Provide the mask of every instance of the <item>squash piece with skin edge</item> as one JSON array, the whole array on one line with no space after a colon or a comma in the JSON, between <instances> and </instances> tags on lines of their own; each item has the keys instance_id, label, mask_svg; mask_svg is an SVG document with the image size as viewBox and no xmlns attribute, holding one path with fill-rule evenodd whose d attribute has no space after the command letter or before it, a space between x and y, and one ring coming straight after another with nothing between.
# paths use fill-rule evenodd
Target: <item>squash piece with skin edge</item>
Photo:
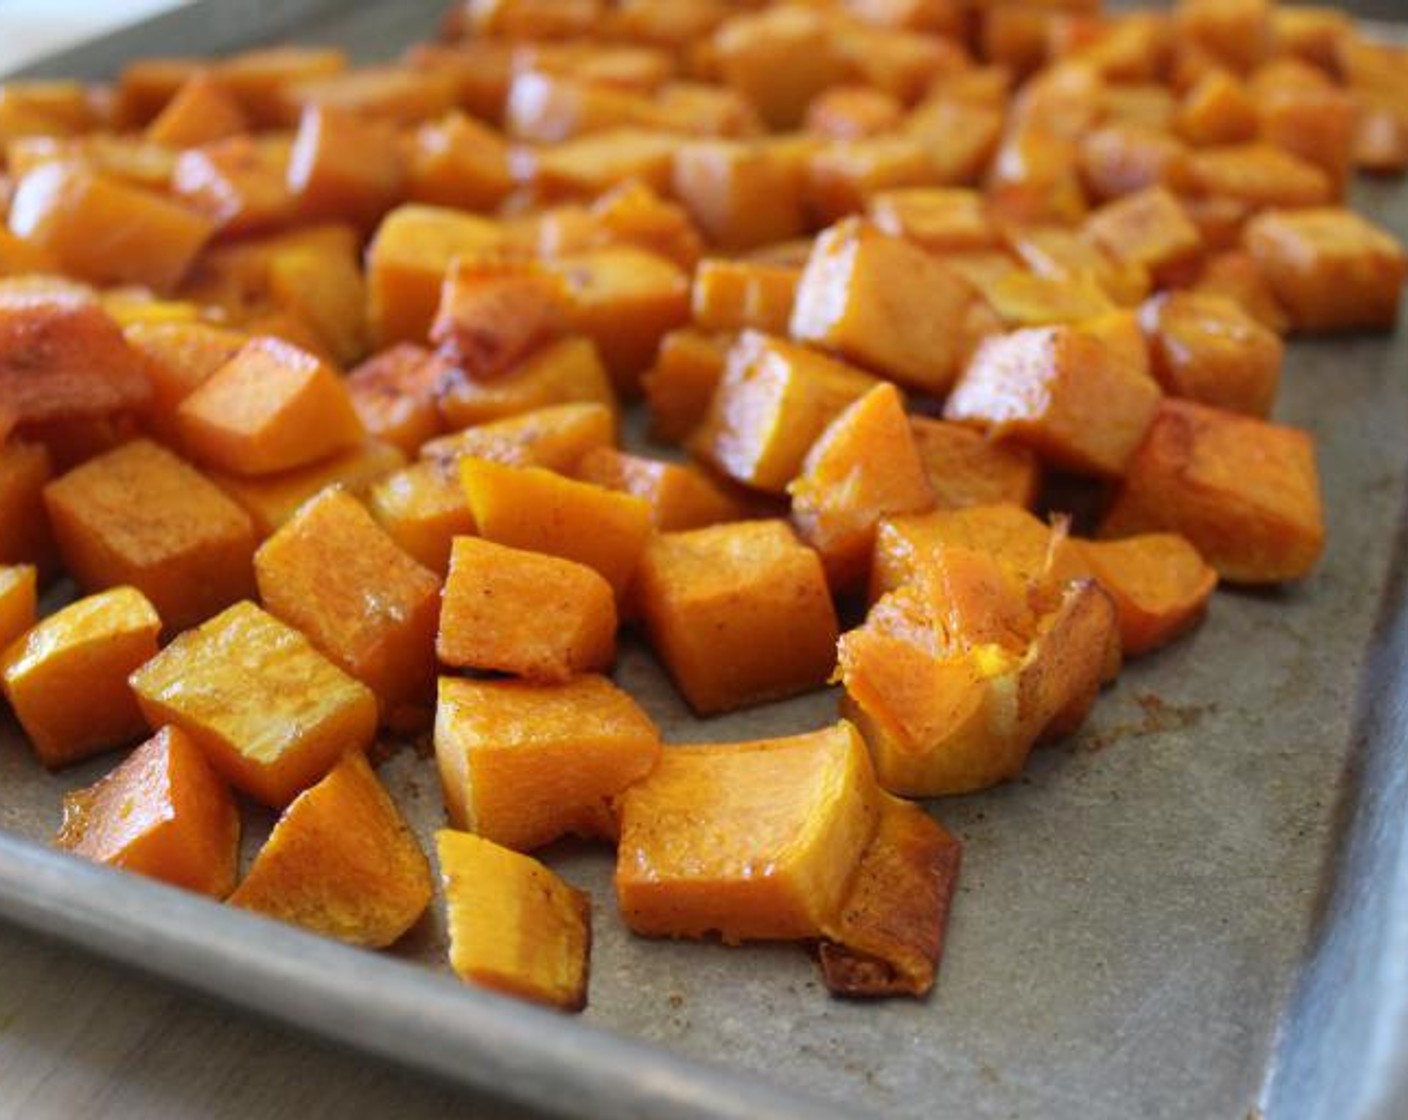
<instances>
[{"instance_id":1,"label":"squash piece with skin edge","mask_svg":"<svg viewBox=\"0 0 1408 1120\"><path fill-rule=\"evenodd\" d=\"M235 886L241 821L229 789L213 771L193 742L175 727L164 727L94 785L65 795L62 825L54 841L55 846L90 860L146 876L222 900Z\"/></svg>"},{"instance_id":2,"label":"squash piece with skin edge","mask_svg":"<svg viewBox=\"0 0 1408 1120\"><path fill-rule=\"evenodd\" d=\"M301 793L285 810L240 885L228 899L230 905L252 911L355 945L381 949L396 942L420 917L430 902L433 887L429 865L413 834L361 751L352 749L314 786Z\"/></svg>"}]
</instances>

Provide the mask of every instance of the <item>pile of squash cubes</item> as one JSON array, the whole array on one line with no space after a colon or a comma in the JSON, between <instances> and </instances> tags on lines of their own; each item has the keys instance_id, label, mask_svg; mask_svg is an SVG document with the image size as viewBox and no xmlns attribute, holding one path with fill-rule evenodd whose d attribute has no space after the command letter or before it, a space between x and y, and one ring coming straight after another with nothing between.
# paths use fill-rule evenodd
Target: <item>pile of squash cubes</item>
<instances>
[{"instance_id":1,"label":"pile of squash cubes","mask_svg":"<svg viewBox=\"0 0 1408 1120\"><path fill-rule=\"evenodd\" d=\"M528 853L570 834L617 847L616 902L629 929L648 936L811 943L834 992L923 995L934 982L959 845L913 800L982 789L1018 775L1035 743L1075 731L1122 663L1172 640L1200 618L1218 580L1253 586L1299 580L1315 567L1325 538L1312 435L1272 421L1286 333L1391 329L1406 269L1397 241L1341 204L1352 172L1400 173L1408 162L1408 51L1372 42L1333 9L1272 7L1264 0L1184 0L1173 9L1104 16L1087 1L863 0L737 5L718 0L466 0L431 41L389 64L354 69L340 50L277 46L220 60L134 60L111 86L15 81L0 89L5 176L0 251L0 632L4 692L40 763L54 769L140 742L104 779L67 797L60 847L361 946L391 946L434 899L431 865L367 757L374 741L432 733L449 826L434 837L454 970L467 980L565 1009L585 1004L591 922L588 899ZM609 675L623 628L640 632L696 714L722 713L840 683L838 722L774 740L662 748L657 726ZM282 814L242 877L238 796ZM621 449L622 406L641 397L656 453ZM1101 506L1083 537L1048 497L1075 491ZM36 596L63 572L83 596L37 621Z\"/></svg>"}]
</instances>

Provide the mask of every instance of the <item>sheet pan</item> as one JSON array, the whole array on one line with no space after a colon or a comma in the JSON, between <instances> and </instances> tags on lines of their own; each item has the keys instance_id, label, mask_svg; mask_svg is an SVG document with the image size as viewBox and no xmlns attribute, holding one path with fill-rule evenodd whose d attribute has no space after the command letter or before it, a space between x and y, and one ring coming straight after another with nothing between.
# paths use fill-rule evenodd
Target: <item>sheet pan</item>
<instances>
[{"instance_id":1,"label":"sheet pan","mask_svg":"<svg viewBox=\"0 0 1408 1120\"><path fill-rule=\"evenodd\" d=\"M0 917L430 1074L563 1115L625 1117L1110 1117L1272 1117L1379 1120L1408 1115L1408 636L1402 579L1408 541L1408 335L1292 344L1278 417L1317 431L1331 538L1323 567L1303 585L1272 594L1219 593L1204 627L1173 648L1130 665L1079 737L1039 752L1021 780L984 794L935 802L931 809L966 842L964 873L938 989L927 1002L847 1003L829 999L799 949L644 942L628 936L613 909L609 853L583 846L554 848L548 860L596 899L591 1007L580 1020L565 1019L463 987L443 967L443 930L433 913L392 956L361 953L47 851L63 792L104 772L110 757L55 777L40 772L11 725L0 743ZM326 0L208 0L29 68L28 74L105 76L134 55L222 51L282 39L343 43L364 59L386 56L432 29L441 1L331 3ZM702 723L691 718L647 654L629 649L616 676L645 702L673 742L718 740L807 729L835 717L829 693ZM423 749L392 749L380 772L424 836L440 822L438 786ZM1360 183L1355 203L1408 237L1408 191L1393 181Z\"/></svg>"}]
</instances>

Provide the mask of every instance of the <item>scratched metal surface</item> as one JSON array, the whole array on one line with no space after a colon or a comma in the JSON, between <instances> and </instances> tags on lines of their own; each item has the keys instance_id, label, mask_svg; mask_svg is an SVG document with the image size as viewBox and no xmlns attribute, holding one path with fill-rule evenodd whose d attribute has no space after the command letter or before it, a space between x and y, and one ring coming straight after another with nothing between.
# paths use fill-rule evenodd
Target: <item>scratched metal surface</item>
<instances>
[{"instance_id":1,"label":"scratched metal surface","mask_svg":"<svg viewBox=\"0 0 1408 1120\"><path fill-rule=\"evenodd\" d=\"M1408 453L1408 335L1292 344L1278 418L1316 431L1328 508L1330 549L1319 571L1301 586L1274 594L1219 593L1205 625L1172 648L1130 665L1077 738L1039 752L1019 782L931 807L967 846L940 985L929 1001L848 1004L828 999L800 949L644 942L628 936L613 908L608 852L559 846L548 860L596 899L591 1008L572 1022L460 987L446 973L437 907L391 958L358 953L163 889L42 852L64 790L92 780L113 763L108 757L54 778L39 770L10 726L0 753L0 915L386 1057L563 1114L613 1116L822 1116L818 1097L848 1115L1006 1117L1244 1117L1261 1103L1275 1116L1383 1118L1403 1116L1408 937L1403 690L1404 636L1398 584ZM342 42L364 57L383 56L430 31L440 0L358 5L298 0L211 0L35 67L34 72L101 76L132 55L217 50L280 37ZM671 741L739 738L807 729L835 717L835 696L822 694L704 723L691 718L646 653L625 653L616 677L654 713ZM442 821L437 784L423 749L386 747L381 773L423 835ZM1408 192L1394 182L1360 184L1355 204L1408 237ZM268 828L256 818L249 845Z\"/></svg>"}]
</instances>

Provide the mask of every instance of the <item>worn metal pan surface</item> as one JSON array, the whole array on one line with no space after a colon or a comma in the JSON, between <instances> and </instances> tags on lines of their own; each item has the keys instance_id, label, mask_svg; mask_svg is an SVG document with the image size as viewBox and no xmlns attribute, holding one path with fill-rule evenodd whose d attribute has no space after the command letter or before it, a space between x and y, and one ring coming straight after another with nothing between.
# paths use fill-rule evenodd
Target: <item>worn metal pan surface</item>
<instances>
[{"instance_id":1,"label":"worn metal pan surface","mask_svg":"<svg viewBox=\"0 0 1408 1120\"><path fill-rule=\"evenodd\" d=\"M1408 636L1403 599L1408 541L1408 334L1292 344L1278 417L1317 432L1330 526L1329 554L1313 579L1276 594L1219 593L1205 626L1173 648L1131 665L1079 737L1040 752L1019 782L933 807L968 847L939 988L928 1002L848 1003L828 999L801 950L645 942L629 937L613 910L608 852L560 847L549 861L597 899L591 1007L580 1021L550 1015L459 986L443 966L443 931L431 916L393 956L361 953L47 851L63 791L96 778L110 758L54 777L39 770L11 726L0 749L0 916L379 1055L565 1115L624 1117L810 1117L875 1113L898 1117L1243 1117L1259 1106L1278 1118L1381 1120L1408 1115ZM347 3L312 0L208 0L32 67L28 72L103 77L135 55L221 51L277 39L341 42L363 57L386 56L432 29L441 0ZM708 722L692 720L646 654L628 651L617 673L677 742L806 730L834 717L835 697L824 694ZM380 771L423 833L440 822L434 768L413 748L395 751ZM1393 182L1360 184L1355 203L1408 237L1408 192Z\"/></svg>"}]
</instances>

